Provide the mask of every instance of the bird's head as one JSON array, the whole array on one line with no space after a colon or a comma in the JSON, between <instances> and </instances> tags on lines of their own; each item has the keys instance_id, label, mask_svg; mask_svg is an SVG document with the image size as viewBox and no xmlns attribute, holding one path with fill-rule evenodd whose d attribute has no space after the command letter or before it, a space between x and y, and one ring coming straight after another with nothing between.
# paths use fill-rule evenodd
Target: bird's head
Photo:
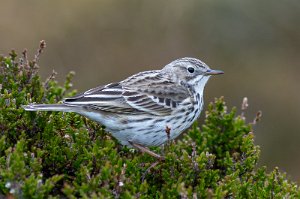
<instances>
[{"instance_id":1,"label":"bird's head","mask_svg":"<svg viewBox=\"0 0 300 199\"><path fill-rule=\"evenodd\" d=\"M162 69L162 71L168 73L174 82L183 83L191 86L197 89L198 86L201 89L203 89L210 76L213 75L223 74L224 72L220 70L213 70L208 67L205 63L198 59L186 57L185 58L181 58L171 62Z\"/></svg>"}]
</instances>

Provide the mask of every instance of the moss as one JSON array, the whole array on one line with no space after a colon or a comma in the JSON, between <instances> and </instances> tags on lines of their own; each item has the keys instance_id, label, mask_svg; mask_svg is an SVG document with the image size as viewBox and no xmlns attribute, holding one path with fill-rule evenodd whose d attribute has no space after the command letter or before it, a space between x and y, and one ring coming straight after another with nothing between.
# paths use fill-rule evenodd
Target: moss
<instances>
[{"instance_id":1,"label":"moss","mask_svg":"<svg viewBox=\"0 0 300 199\"><path fill-rule=\"evenodd\" d=\"M196 124L178 140L167 144L163 151L158 147L151 148L158 153L164 153L166 161L156 163L155 159L146 154L121 146L109 133L104 132L104 127L76 114L55 112L27 112L22 109L21 105L33 102L40 103L57 103L64 97L73 95L77 92L71 89L72 72L67 77L62 87L55 80L55 72L43 83L38 73L38 59L45 46L42 42L34 61L28 61L26 50L19 59L14 50L7 56L0 56L0 192L0 196L26 198L59 198L63 197L70 198L84 197L82 198L196 198L300 198L299 187L276 168L268 174L265 167L257 168L260 151L253 141L254 136L251 124L247 124L243 116L238 116L235 109L228 111L223 98L216 99L208 108L204 125L200 127Z\"/></svg>"}]
</instances>

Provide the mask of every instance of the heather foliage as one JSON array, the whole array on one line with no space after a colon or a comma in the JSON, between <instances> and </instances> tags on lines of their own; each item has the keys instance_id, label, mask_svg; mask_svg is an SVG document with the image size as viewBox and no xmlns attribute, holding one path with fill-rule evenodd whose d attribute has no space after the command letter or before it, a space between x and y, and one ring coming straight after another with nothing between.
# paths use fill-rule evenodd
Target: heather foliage
<instances>
[{"instance_id":1,"label":"heather foliage","mask_svg":"<svg viewBox=\"0 0 300 199\"><path fill-rule=\"evenodd\" d=\"M27 112L22 109L21 105L34 102L39 103L57 103L64 97L74 95L75 91L71 89L72 72L67 77L62 87L55 80L55 72L43 82L38 74L38 60L46 45L42 41L37 53L32 61L28 60L26 50L19 58L13 50L8 56L0 56L0 197L33 198L75 198L80 197L91 198L212 198L300 198L299 188L295 183L291 182L276 168L268 174L265 167L257 168L256 165L259 158L260 151L253 141L254 136L251 125L246 123L244 117L237 115L236 109L228 111L223 98L217 99L208 106L205 123L201 126L195 125L177 141L166 144L164 148L155 147L151 150L165 155L165 160L160 162L148 155L122 146L104 130L104 127L76 114L55 112Z\"/></svg>"}]
</instances>

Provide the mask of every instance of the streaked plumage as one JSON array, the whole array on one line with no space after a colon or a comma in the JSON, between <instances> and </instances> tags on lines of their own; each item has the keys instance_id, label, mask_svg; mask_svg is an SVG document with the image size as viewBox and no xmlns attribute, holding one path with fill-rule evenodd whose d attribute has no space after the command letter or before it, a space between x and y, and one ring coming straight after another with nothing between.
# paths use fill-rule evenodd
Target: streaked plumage
<instances>
[{"instance_id":1,"label":"streaked plumage","mask_svg":"<svg viewBox=\"0 0 300 199\"><path fill-rule=\"evenodd\" d=\"M178 136L194 122L199 116L203 106L203 90L207 81L211 75L224 73L221 71L211 70L206 64L199 60L194 58L182 58L174 61L167 65L161 70L146 71L138 73L120 82L109 84L91 89L74 97L65 99L62 104L33 104L24 106L25 110L32 111L54 111L75 112L85 116L106 126L106 129L124 145L132 146L130 143L135 143L144 146L158 146L164 143L169 139L165 129L170 128L170 139L174 139Z\"/></svg>"}]
</instances>

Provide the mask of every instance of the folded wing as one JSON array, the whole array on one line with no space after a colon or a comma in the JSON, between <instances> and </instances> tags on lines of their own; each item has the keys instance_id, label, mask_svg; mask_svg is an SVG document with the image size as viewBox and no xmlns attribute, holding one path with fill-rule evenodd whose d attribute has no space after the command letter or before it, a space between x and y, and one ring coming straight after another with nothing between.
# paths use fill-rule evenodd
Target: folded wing
<instances>
[{"instance_id":1,"label":"folded wing","mask_svg":"<svg viewBox=\"0 0 300 199\"><path fill-rule=\"evenodd\" d=\"M172 112L182 101L190 96L187 90L183 87L160 77L156 77L158 81L123 81L118 83L114 83L92 89L71 98L64 99L64 104L69 105L76 105L91 109L120 114L148 114L162 116L171 114Z\"/></svg>"}]
</instances>

